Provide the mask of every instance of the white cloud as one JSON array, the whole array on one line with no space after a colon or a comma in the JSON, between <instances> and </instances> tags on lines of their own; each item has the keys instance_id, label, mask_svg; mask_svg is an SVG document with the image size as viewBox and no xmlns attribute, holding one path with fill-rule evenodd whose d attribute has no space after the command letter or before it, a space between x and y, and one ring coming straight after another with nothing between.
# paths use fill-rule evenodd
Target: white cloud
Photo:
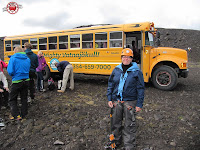
<instances>
[{"instance_id":1,"label":"white cloud","mask_svg":"<svg viewBox=\"0 0 200 150\"><path fill-rule=\"evenodd\" d=\"M166 1L156 0L142 0L138 1L134 0L76 0L73 1L69 0L23 0L25 1L18 0L14 1L23 6L17 13L12 15L7 12L0 11L1 29L0 36L7 36L12 35L29 33L42 32L56 30L69 29L77 26L91 24L112 24L131 23L138 22L153 21L156 27L169 28L176 28L193 29L200 30L200 9L199 11L200 4L200 0L170 0ZM9 0L0 1L1 10L11 1Z\"/></svg>"}]
</instances>

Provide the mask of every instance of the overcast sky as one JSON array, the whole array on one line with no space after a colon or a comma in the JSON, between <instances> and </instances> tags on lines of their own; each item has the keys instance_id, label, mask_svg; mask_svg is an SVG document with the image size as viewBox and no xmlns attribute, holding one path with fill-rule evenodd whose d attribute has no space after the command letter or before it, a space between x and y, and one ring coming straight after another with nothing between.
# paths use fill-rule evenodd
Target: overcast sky
<instances>
[{"instance_id":1,"label":"overcast sky","mask_svg":"<svg viewBox=\"0 0 200 150\"><path fill-rule=\"evenodd\" d=\"M116 24L133 23L150 21L155 23L155 27L164 28L170 28L189 29L200 30L200 0L0 0L0 37L14 35L33 33L49 31L69 29L82 25L95 24ZM18 4L22 5L23 8L19 10L16 14L10 14L6 11L3 12L3 8L6 7L9 2L15 2Z\"/></svg>"}]
</instances>

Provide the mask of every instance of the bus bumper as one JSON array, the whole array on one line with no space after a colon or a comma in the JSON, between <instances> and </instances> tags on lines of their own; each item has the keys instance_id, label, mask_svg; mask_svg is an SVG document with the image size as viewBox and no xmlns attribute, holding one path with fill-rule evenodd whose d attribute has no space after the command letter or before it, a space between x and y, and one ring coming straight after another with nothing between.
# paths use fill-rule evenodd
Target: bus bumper
<instances>
[{"instance_id":1,"label":"bus bumper","mask_svg":"<svg viewBox=\"0 0 200 150\"><path fill-rule=\"evenodd\" d=\"M187 70L181 70L180 75L180 77L187 78L188 77L189 69L185 69Z\"/></svg>"}]
</instances>

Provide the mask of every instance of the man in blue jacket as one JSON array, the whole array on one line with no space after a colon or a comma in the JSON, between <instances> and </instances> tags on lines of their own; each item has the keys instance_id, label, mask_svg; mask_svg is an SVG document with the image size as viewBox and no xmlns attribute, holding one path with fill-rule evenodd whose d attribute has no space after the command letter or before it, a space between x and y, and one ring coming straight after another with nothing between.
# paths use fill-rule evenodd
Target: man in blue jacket
<instances>
[{"instance_id":1,"label":"man in blue jacket","mask_svg":"<svg viewBox=\"0 0 200 150\"><path fill-rule=\"evenodd\" d=\"M27 56L26 54L21 47L16 47L14 50L15 54L11 56L7 69L8 73L12 78L12 82L10 95L9 104L11 109L11 113L12 115L10 119L14 119L19 120L25 117L28 113L27 97L28 93L29 74L30 66L30 60ZM21 98L21 105L22 103L21 110L22 111L19 111L17 103L17 98L19 94Z\"/></svg>"},{"instance_id":2,"label":"man in blue jacket","mask_svg":"<svg viewBox=\"0 0 200 150\"><path fill-rule=\"evenodd\" d=\"M36 54L32 52L31 47L32 49L32 47L31 43L26 42L24 45L26 54L29 58L31 62L31 64L29 74L30 79L29 84L29 93L32 100L34 99L35 95L35 83L34 79L36 79L37 78L36 73L36 69L38 66L38 58Z\"/></svg>"},{"instance_id":3,"label":"man in blue jacket","mask_svg":"<svg viewBox=\"0 0 200 150\"><path fill-rule=\"evenodd\" d=\"M143 75L140 69L138 68L137 63L133 62L132 63L133 57L133 53L131 49L127 48L123 50L122 49L121 57L122 63L115 68L110 76L108 83L107 95L108 99L108 103L109 107L114 111L111 112L113 112L111 120L111 129L112 133L114 136L114 142L118 147L121 143L122 137L122 127L123 115L125 119L124 126L124 134L123 138L124 142L124 146L126 150L135 150L136 148L135 136L136 132L136 128L135 113L141 111L142 107L143 107L144 95L144 82Z\"/></svg>"}]
</instances>

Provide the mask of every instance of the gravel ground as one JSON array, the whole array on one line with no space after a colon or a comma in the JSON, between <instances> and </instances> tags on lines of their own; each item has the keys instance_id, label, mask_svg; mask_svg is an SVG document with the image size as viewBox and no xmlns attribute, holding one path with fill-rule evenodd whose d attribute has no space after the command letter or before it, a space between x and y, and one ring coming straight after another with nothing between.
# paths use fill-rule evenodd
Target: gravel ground
<instances>
[{"instance_id":1,"label":"gravel ground","mask_svg":"<svg viewBox=\"0 0 200 150\"><path fill-rule=\"evenodd\" d=\"M75 91L68 90L64 93L60 94L55 91L47 91L43 93L37 93L36 100L29 105L29 113L26 121L20 122L11 122L9 119L10 110L1 110L0 115L4 120L6 126L0 128L0 149L3 150L104 150L103 146L107 140L107 136L109 133L110 121L109 116L110 110L107 105L107 100L106 96L108 76L75 75ZM199 101L200 95L200 64L199 60L200 56L199 50L200 46L199 42L200 32L195 30L163 29L159 29L161 32L161 46L166 46L183 48L192 47L192 50L189 54L189 67L190 71L187 79L181 78L176 88L172 91L163 91L156 89L150 84L146 84L144 107L142 111L137 114L138 131L137 134L137 150L200 150L200 132L199 128L200 123L199 119L200 109ZM0 59L3 56L1 51Z\"/></svg>"},{"instance_id":2,"label":"gravel ground","mask_svg":"<svg viewBox=\"0 0 200 150\"><path fill-rule=\"evenodd\" d=\"M109 125L110 121L109 116L110 109L108 108L106 94L108 76L98 76L76 75L75 78L75 90L73 91L67 90L64 94L59 94L55 91L47 91L43 93L37 93L36 99L29 107L29 114L27 120L20 122L11 122L8 118L9 114L9 110L3 110L2 114L6 124L6 128L1 128L0 134L1 134L0 144L1 150L17 150L24 149L28 150L32 149L47 150L101 150L107 139L106 137L109 133ZM200 64L194 63L190 65L190 73L188 79L179 79L179 82L176 88L172 91L161 91L155 88L150 84L146 84L145 100L143 110L137 116L138 127L137 140L137 150L198 150L200 145L199 122L199 115L200 107L199 103L200 91L200 80L199 76L200 72Z\"/></svg>"}]
</instances>

